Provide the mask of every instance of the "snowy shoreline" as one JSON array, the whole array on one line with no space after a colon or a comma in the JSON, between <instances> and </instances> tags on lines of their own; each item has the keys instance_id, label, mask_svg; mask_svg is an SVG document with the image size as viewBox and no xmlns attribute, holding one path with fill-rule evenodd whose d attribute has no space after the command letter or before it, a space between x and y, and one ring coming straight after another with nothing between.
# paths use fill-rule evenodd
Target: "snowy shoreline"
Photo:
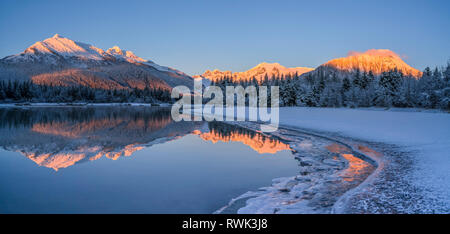
<instances>
[{"instance_id":1,"label":"snowy shoreline","mask_svg":"<svg viewBox=\"0 0 450 234\"><path fill-rule=\"evenodd\" d=\"M336 108L293 108L280 108L280 124L286 126L293 126L304 129L322 132L344 138L364 141L384 154L385 167L377 177L373 178L369 190L354 197L352 202L366 213L450 213L450 176L448 172L450 164L450 114L441 112L429 113L428 112L382 111ZM386 207L380 207L379 203Z\"/></svg>"},{"instance_id":2,"label":"snowy shoreline","mask_svg":"<svg viewBox=\"0 0 450 234\"><path fill-rule=\"evenodd\" d=\"M334 209L329 213L450 213L450 176L447 171L450 164L450 121L450 115L444 112L436 111L398 110L386 110L370 108L366 109L285 107L280 109L280 128L295 129L315 134L316 133L346 143L362 143L376 151L363 153L379 163L378 169L357 187L348 191L334 204ZM245 194L235 199L243 205L245 195L248 201L259 194ZM274 185L282 185L283 181L275 180ZM377 157L377 152L384 155L381 159Z\"/></svg>"},{"instance_id":3,"label":"snowy shoreline","mask_svg":"<svg viewBox=\"0 0 450 234\"><path fill-rule=\"evenodd\" d=\"M346 142L339 138L331 137L326 134L308 131L290 126L281 126L277 133L266 134L289 143L293 151L293 155L299 162L300 173L289 177L275 178L270 186L261 188L256 191L249 191L233 199L225 206L213 213L219 214L224 213L264 213L344 213L348 212L346 208L349 202L347 198L361 190L361 188L369 184L384 166L384 161L382 156L370 153L375 152L365 146L362 146L370 151L364 152L356 148L363 145L356 141ZM347 147L343 152L331 152L334 153L350 153L361 160L352 160L340 159L345 162L345 167L335 168L329 167L330 160L326 159L322 162L318 163L316 175L311 174L307 175L302 174L302 165L312 166L311 159L304 155L309 153L304 146L305 139L311 137L317 142L322 140L320 148L325 148L323 143L327 144L338 145L340 149ZM356 164L362 162L367 166L366 171L358 175L358 173L345 176L346 172ZM246 122L234 122L233 124L255 131L258 129L258 124ZM329 189L333 191L331 197L323 194L330 193ZM312 158L322 157L322 155L313 155ZM327 170L331 173L322 173L321 170ZM331 181L334 185L332 187L328 185ZM348 180L353 181L352 183L344 182ZM306 193L307 198L302 199L305 195ZM323 156L328 153L322 152ZM318 203L317 200L323 201Z\"/></svg>"}]
</instances>

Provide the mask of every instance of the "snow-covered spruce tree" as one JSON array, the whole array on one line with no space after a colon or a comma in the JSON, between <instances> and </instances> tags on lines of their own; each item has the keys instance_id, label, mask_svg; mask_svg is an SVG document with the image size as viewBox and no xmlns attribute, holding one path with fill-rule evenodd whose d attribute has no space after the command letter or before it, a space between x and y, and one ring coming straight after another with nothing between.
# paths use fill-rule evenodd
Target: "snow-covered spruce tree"
<instances>
[{"instance_id":1,"label":"snow-covered spruce tree","mask_svg":"<svg viewBox=\"0 0 450 234\"><path fill-rule=\"evenodd\" d=\"M386 107L392 107L394 103L398 100L398 92L400 84L401 75L398 71L394 70L394 71L383 72L380 77L378 83L377 95L376 100L376 104L377 106Z\"/></svg>"},{"instance_id":2,"label":"snow-covered spruce tree","mask_svg":"<svg viewBox=\"0 0 450 234\"><path fill-rule=\"evenodd\" d=\"M299 92L299 88L296 82L290 77L289 77L282 80L280 89L284 91L280 93L280 94L282 102L284 106L295 106L297 102L296 97L297 99L297 93Z\"/></svg>"},{"instance_id":3,"label":"snow-covered spruce tree","mask_svg":"<svg viewBox=\"0 0 450 234\"><path fill-rule=\"evenodd\" d=\"M450 62L449 60L445 69L444 68L442 73L443 77L443 88L441 94L441 100L439 104L439 106L440 108L450 110Z\"/></svg>"},{"instance_id":4,"label":"snow-covered spruce tree","mask_svg":"<svg viewBox=\"0 0 450 234\"><path fill-rule=\"evenodd\" d=\"M421 78L418 82L419 100L418 102L421 107L430 108L436 108L440 102L440 100L442 97L442 89L444 89L444 83L440 72L438 68L436 68L433 73L430 68L426 67Z\"/></svg>"},{"instance_id":5,"label":"snow-covered spruce tree","mask_svg":"<svg viewBox=\"0 0 450 234\"><path fill-rule=\"evenodd\" d=\"M428 108L430 106L429 101L429 95L432 89L431 79L432 73L430 68L426 67L423 72L423 76L419 79L417 93L418 91L418 98L417 102L420 107L424 107Z\"/></svg>"},{"instance_id":6,"label":"snow-covered spruce tree","mask_svg":"<svg viewBox=\"0 0 450 234\"><path fill-rule=\"evenodd\" d=\"M349 101L351 104L352 100L350 100L350 90L352 86L351 85L350 79L347 76L343 78L341 87L340 92L342 99L342 106L347 106L349 105Z\"/></svg>"}]
</instances>

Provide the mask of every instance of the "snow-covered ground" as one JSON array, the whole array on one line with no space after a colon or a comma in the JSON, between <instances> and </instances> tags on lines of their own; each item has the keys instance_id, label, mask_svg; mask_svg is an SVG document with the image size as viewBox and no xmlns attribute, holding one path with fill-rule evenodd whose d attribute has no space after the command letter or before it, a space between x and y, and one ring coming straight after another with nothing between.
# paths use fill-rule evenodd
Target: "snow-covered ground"
<instances>
[{"instance_id":1,"label":"snow-covered ground","mask_svg":"<svg viewBox=\"0 0 450 234\"><path fill-rule=\"evenodd\" d=\"M298 196L287 196L276 191L287 182L295 182L295 178L280 178L282 182L275 180L271 187L265 188L255 192L251 191L235 199L235 203L242 204L242 200L248 199L238 213L270 212L274 208L281 213L289 212L310 213L334 212L353 213L450 213L450 114L442 111L417 109L392 109L388 110L379 108L353 109L345 108L324 108L284 107L279 109L280 119L279 130L271 134L279 137L285 135L289 137L296 135L295 131L312 136L321 136L338 143L347 145L353 149L353 153L358 153L366 156L377 162L378 166L377 170L360 185L342 195L334 204L331 210L323 209L300 207L303 202L298 202ZM291 148L297 151L296 146L302 142L298 140L291 141ZM297 191L303 190L296 184L292 190ZM331 180L327 178L319 181L327 183ZM313 192L321 193L325 190L318 190ZM299 156L306 154L303 149ZM228 206L236 206L232 201ZM294 204L286 206L281 203Z\"/></svg>"},{"instance_id":2,"label":"snow-covered ground","mask_svg":"<svg viewBox=\"0 0 450 234\"><path fill-rule=\"evenodd\" d=\"M423 197L424 202L433 201L425 212L450 212L450 113L434 113L413 111L370 109L320 108L287 107L280 109L280 125L285 126L326 132L368 141L384 143L399 146L402 151L409 152L412 163L411 169L406 172L404 179L416 187ZM438 203L440 207L431 207Z\"/></svg>"}]
</instances>

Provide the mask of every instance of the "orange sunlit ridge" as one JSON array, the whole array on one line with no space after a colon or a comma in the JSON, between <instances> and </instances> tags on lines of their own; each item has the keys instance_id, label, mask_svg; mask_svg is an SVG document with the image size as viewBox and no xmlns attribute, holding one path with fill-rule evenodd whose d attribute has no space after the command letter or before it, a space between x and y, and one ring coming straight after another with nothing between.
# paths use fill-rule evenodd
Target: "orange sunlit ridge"
<instances>
[{"instance_id":1,"label":"orange sunlit ridge","mask_svg":"<svg viewBox=\"0 0 450 234\"><path fill-rule=\"evenodd\" d=\"M210 141L214 143L221 142L240 142L248 146L258 153L262 154L266 153L270 154L274 154L280 151L286 150L290 150L290 146L278 140L267 137L259 133L254 134L250 134L240 133L236 131L232 131L226 135L217 130L213 129L206 133L202 133L199 131L194 131L193 133L200 136L204 141Z\"/></svg>"},{"instance_id":2,"label":"orange sunlit ridge","mask_svg":"<svg viewBox=\"0 0 450 234\"><path fill-rule=\"evenodd\" d=\"M369 73L370 71L374 75L380 75L384 72L387 72L395 69L405 75L411 76L417 79L422 76L422 72L417 69L410 66L401 59L403 57L390 50L386 49L370 49L364 52L359 52L353 51L349 52L347 57L333 59L321 65L315 69L306 67L296 67L288 68L276 63L262 63L246 71L242 72L221 71L217 69L211 70L207 70L201 75L194 76L194 78L204 78L216 82L226 77L231 79L236 82L239 81L248 81L254 78L260 82L266 78L270 79L275 76L292 76L296 74L298 76L305 75L311 72L318 72L324 68L331 68L334 70L341 72L351 72L357 70Z\"/></svg>"},{"instance_id":3,"label":"orange sunlit ridge","mask_svg":"<svg viewBox=\"0 0 450 234\"><path fill-rule=\"evenodd\" d=\"M410 66L403 61L399 55L392 51L387 49L371 49L364 52L350 52L348 56L343 58L339 58L329 61L321 66L326 66L335 68L341 71L350 71L358 69L362 72L371 72L375 75L379 75L385 72L396 69L404 75L410 75L418 79L422 74L422 72Z\"/></svg>"},{"instance_id":4,"label":"orange sunlit ridge","mask_svg":"<svg viewBox=\"0 0 450 234\"><path fill-rule=\"evenodd\" d=\"M212 70L207 70L202 75L194 76L195 77L202 77L208 79L212 81L217 81L226 77L230 78L234 81L242 81L249 80L255 78L258 82L262 81L267 76L269 79L274 76L289 76L300 75L313 70L313 68L303 67L285 67L277 63L269 63L263 62L252 68L246 71L242 72L221 71L216 69L211 71Z\"/></svg>"}]
</instances>

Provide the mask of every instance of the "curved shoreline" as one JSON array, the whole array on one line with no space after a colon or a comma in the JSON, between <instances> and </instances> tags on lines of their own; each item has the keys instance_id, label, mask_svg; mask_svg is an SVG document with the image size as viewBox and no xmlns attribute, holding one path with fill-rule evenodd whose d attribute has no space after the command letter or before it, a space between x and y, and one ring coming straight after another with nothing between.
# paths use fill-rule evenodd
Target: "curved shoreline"
<instances>
[{"instance_id":1,"label":"curved shoreline","mask_svg":"<svg viewBox=\"0 0 450 234\"><path fill-rule=\"evenodd\" d=\"M331 213L337 213L335 214L345 213L344 210L349 201L350 198L355 194L362 191L364 188L374 181L374 180L384 168L386 162L383 160L383 156L379 156L368 153L364 153L357 149L353 146L338 139L316 133L311 130L307 130L298 128L293 126L285 125L281 125L282 128L286 128L291 130L303 132L307 134L330 140L346 146L350 148L354 154L363 160L369 161L375 166L375 170L362 182L357 186L347 191L339 197L339 198L334 204Z\"/></svg>"},{"instance_id":2,"label":"curved shoreline","mask_svg":"<svg viewBox=\"0 0 450 234\"><path fill-rule=\"evenodd\" d=\"M340 196L335 196L336 200L332 204L331 208L323 209L325 207L316 207L314 210L302 205L305 209L297 209L298 213L344 213L351 197L361 191L374 180L384 167L384 159L379 155L375 155L373 150L365 146L362 146L367 148L356 149L352 142L358 145L365 144L351 139L351 143L347 143L347 138L343 139L338 139L342 137L330 137L316 131L303 129L297 127L285 125L281 125L276 133L264 134L274 137L292 145L299 144L299 139L294 140L288 133L298 133L299 136L306 135L316 138L335 143L348 148L353 155L363 161L375 167L364 179L355 186L348 188ZM282 193L276 193L276 191L286 192L290 192L292 186L283 187L290 183L296 184L292 181L302 180L300 173L291 177L279 178L274 178L271 186L261 188L257 191L250 191L239 196L233 199L225 206L213 213L221 213L232 207L236 212L241 209L249 205L249 200L255 203L258 198L264 199L264 196L268 197L269 193L273 197L281 197L281 203L289 204L300 203L297 196L286 199L286 194ZM243 122L237 123L232 123L251 130L256 131L255 123ZM327 176L335 177L341 174L352 166L349 160L345 160L347 161L345 168L341 169ZM295 147L291 147L294 156L301 163L298 153ZM323 184L330 182L325 180L314 186L323 186ZM273 213L277 213L280 209L275 208ZM362 152L362 149L369 149L369 152ZM261 206L266 206L262 202ZM281 209L282 213L286 211ZM256 213L260 213L259 209Z\"/></svg>"}]
</instances>

